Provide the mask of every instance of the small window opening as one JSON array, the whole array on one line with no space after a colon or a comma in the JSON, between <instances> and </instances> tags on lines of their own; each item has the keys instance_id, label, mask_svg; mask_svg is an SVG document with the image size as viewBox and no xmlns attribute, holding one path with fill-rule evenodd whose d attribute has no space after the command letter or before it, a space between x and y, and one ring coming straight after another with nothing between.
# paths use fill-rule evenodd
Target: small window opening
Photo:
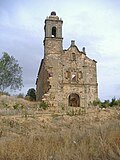
<instances>
[{"instance_id":1,"label":"small window opening","mask_svg":"<svg viewBox=\"0 0 120 160\"><path fill-rule=\"evenodd\" d=\"M72 78L71 76L72 80L72 82L76 82L77 80L77 78L75 74L72 74Z\"/></svg>"},{"instance_id":2,"label":"small window opening","mask_svg":"<svg viewBox=\"0 0 120 160\"><path fill-rule=\"evenodd\" d=\"M76 56L75 53L72 53L72 60L75 61L76 60Z\"/></svg>"},{"instance_id":3,"label":"small window opening","mask_svg":"<svg viewBox=\"0 0 120 160\"><path fill-rule=\"evenodd\" d=\"M83 76L81 71L79 72L78 73L78 78L81 79L82 79L82 75Z\"/></svg>"},{"instance_id":4,"label":"small window opening","mask_svg":"<svg viewBox=\"0 0 120 160\"><path fill-rule=\"evenodd\" d=\"M65 76L66 79L69 79L70 77L70 72L68 71L66 71Z\"/></svg>"},{"instance_id":5,"label":"small window opening","mask_svg":"<svg viewBox=\"0 0 120 160\"><path fill-rule=\"evenodd\" d=\"M56 27L52 27L52 37L56 37Z\"/></svg>"}]
</instances>

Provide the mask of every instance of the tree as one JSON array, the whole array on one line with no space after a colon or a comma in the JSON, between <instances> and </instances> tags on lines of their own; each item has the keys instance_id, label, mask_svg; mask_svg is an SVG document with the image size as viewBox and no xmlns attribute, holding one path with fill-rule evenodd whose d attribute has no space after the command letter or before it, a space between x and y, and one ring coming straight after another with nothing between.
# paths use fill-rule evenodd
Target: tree
<instances>
[{"instance_id":1,"label":"tree","mask_svg":"<svg viewBox=\"0 0 120 160\"><path fill-rule=\"evenodd\" d=\"M3 51L3 55L0 60L0 91L3 92L5 92L3 91L7 88L10 88L12 90L21 89L22 85L23 87L22 74L22 69L19 65L17 60L12 56L11 57L8 53L4 52Z\"/></svg>"},{"instance_id":2,"label":"tree","mask_svg":"<svg viewBox=\"0 0 120 160\"><path fill-rule=\"evenodd\" d=\"M29 100L34 101L36 100L36 92L34 88L32 88L28 90L27 93L26 98L27 96Z\"/></svg>"}]
</instances>

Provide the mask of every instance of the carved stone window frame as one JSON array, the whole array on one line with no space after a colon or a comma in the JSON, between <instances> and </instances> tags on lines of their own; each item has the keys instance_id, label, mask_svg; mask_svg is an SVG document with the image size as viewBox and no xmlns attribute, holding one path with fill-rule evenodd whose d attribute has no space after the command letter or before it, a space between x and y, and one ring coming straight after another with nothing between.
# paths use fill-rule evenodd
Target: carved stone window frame
<instances>
[{"instance_id":1,"label":"carved stone window frame","mask_svg":"<svg viewBox=\"0 0 120 160\"><path fill-rule=\"evenodd\" d=\"M77 73L76 71L71 71L71 83L77 83L77 78L78 80Z\"/></svg>"}]
</instances>

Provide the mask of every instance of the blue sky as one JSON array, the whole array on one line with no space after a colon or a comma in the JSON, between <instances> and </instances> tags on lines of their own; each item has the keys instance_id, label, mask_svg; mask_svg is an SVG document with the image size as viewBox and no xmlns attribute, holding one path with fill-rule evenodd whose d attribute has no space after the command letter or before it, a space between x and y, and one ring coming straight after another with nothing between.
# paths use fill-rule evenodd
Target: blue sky
<instances>
[{"instance_id":1,"label":"blue sky","mask_svg":"<svg viewBox=\"0 0 120 160\"><path fill-rule=\"evenodd\" d=\"M41 59L43 56L43 50L44 28L44 21L46 17L50 15L51 11L55 11L59 17L63 19L63 27L64 49L68 48L71 40L75 40L78 47L81 50L83 46L86 47L87 56L97 61L97 70L99 90L99 98L102 100L106 99L110 99L115 96L116 98L120 98L120 46L120 1L118 0L60 0L62 1L54 0L0 0L0 57L2 56L2 52L7 52L15 57L23 68L23 72L24 88L20 92L26 94L27 90L32 87L36 88L35 87L35 83Z\"/></svg>"}]
</instances>

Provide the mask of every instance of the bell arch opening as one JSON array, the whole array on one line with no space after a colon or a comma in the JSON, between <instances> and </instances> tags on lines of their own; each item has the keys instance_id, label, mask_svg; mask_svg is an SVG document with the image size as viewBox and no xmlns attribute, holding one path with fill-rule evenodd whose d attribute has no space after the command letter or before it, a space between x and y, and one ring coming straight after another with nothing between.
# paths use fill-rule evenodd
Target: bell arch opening
<instances>
[{"instance_id":1,"label":"bell arch opening","mask_svg":"<svg viewBox=\"0 0 120 160\"><path fill-rule=\"evenodd\" d=\"M56 37L56 27L52 27L52 37Z\"/></svg>"},{"instance_id":2,"label":"bell arch opening","mask_svg":"<svg viewBox=\"0 0 120 160\"><path fill-rule=\"evenodd\" d=\"M75 93L71 93L69 96L68 101L69 106L74 107L80 107L80 99L79 95Z\"/></svg>"}]
</instances>

